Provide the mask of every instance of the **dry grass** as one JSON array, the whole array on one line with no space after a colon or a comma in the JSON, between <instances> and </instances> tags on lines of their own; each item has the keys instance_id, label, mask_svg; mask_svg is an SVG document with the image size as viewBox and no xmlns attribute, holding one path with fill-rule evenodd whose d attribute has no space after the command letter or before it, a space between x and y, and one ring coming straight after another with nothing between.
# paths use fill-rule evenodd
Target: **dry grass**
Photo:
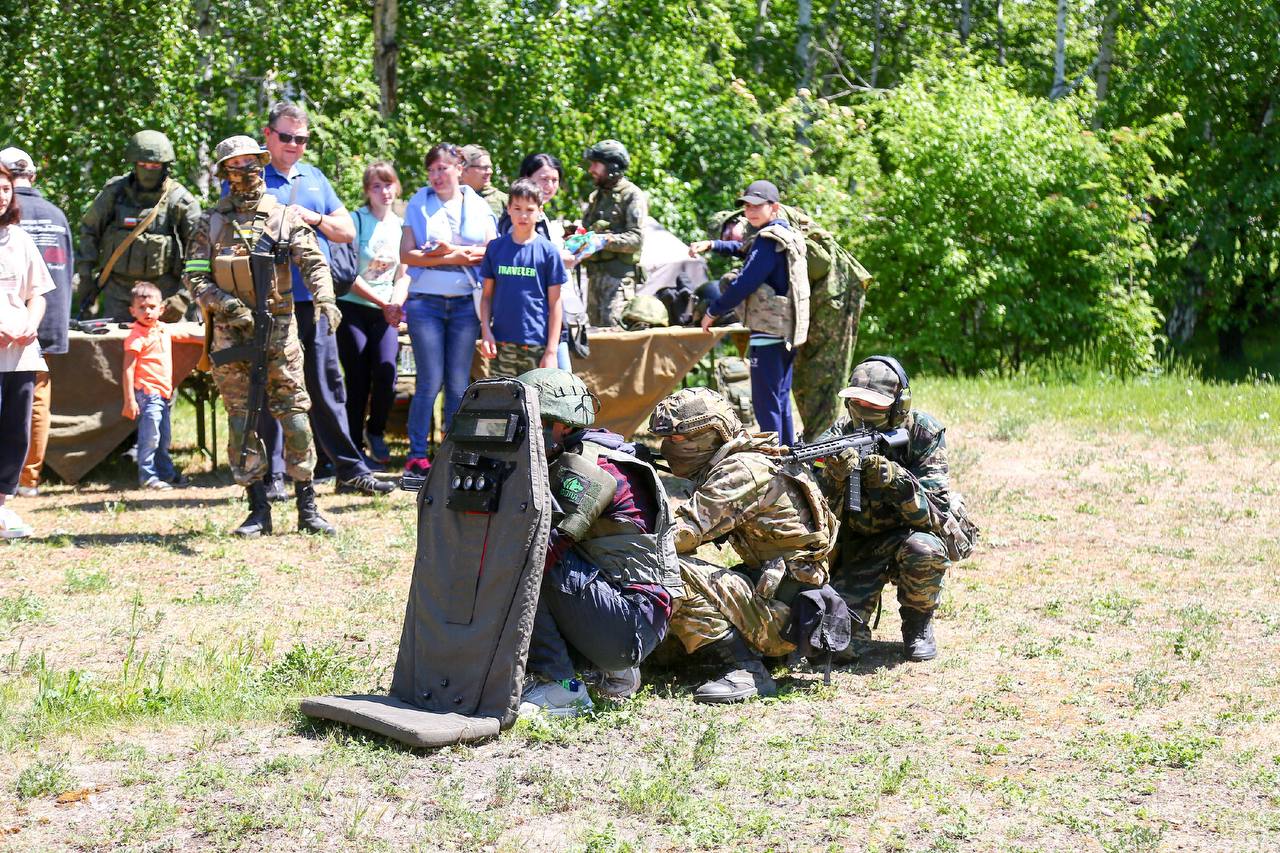
<instances>
[{"instance_id":1,"label":"dry grass","mask_svg":"<svg viewBox=\"0 0 1280 853\"><path fill-rule=\"evenodd\" d=\"M904 665L896 656L897 615L888 607L875 636L885 642L877 656L836 674L831 689L810 673L792 673L778 699L725 709L696 706L688 698L694 674L658 672L639 699L586 720L560 724L527 724L490 743L420 755L340 728L314 727L296 715L296 697L322 690L384 690L389 682L412 560L413 506L407 494L379 500L322 494L322 506L343 529L334 541L289 534L244 544L221 534L244 514L233 489L215 484L163 497L104 485L52 490L19 506L45 538L0 549L0 833L12 849L484 849L1267 850L1280 848L1280 487L1274 426L1184 405L1182 388L1149 388L1127 418L1112 417L1083 390L937 381L917 384L916 402L948 421L956 475L985 528L982 550L950 575L938 628L943 655L930 665ZM1234 410L1280 417L1272 387L1231 386ZM1191 400L1227 395L1223 389L1195 385ZM292 507L277 506L276 522L292 522Z\"/></svg>"}]
</instances>

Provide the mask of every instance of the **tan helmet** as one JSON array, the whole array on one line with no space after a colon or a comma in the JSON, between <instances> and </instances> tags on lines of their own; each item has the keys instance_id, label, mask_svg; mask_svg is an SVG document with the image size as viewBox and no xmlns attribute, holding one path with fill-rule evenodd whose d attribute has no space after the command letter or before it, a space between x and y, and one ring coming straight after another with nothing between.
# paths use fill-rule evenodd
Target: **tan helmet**
<instances>
[{"instance_id":1,"label":"tan helmet","mask_svg":"<svg viewBox=\"0 0 1280 853\"><path fill-rule=\"evenodd\" d=\"M270 154L263 149L261 145L249 136L237 135L223 140L216 146L214 154L215 160L215 173L220 177L225 177L223 166L224 162L232 158L247 154L255 155L258 159L261 166L265 166L270 160Z\"/></svg>"},{"instance_id":2,"label":"tan helmet","mask_svg":"<svg viewBox=\"0 0 1280 853\"><path fill-rule=\"evenodd\" d=\"M726 442L743 433L744 427L734 407L718 392L702 387L682 389L659 402L650 418L650 431L656 435L665 436L676 434L690 436L712 429L716 430Z\"/></svg>"},{"instance_id":3,"label":"tan helmet","mask_svg":"<svg viewBox=\"0 0 1280 853\"><path fill-rule=\"evenodd\" d=\"M620 323L623 328L629 331L641 330L657 327L667 327L669 323L669 315L665 305L655 295L637 295L627 303L621 316Z\"/></svg>"}]
</instances>

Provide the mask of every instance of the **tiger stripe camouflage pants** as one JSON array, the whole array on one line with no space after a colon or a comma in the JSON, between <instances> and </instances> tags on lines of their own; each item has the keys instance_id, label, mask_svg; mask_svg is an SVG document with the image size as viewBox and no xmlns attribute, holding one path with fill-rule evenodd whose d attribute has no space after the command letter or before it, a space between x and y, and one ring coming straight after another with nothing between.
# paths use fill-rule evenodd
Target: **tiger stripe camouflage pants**
<instances>
[{"instance_id":1,"label":"tiger stripe camouflage pants","mask_svg":"<svg viewBox=\"0 0 1280 853\"><path fill-rule=\"evenodd\" d=\"M848 600L851 611L861 614L868 626L872 623L884 584L891 582L897 586L897 596L900 606L923 612L931 612L936 608L949 562L945 546L938 537L930 533L903 528L850 542L847 532L842 535L839 558L833 569L831 585Z\"/></svg>"}]
</instances>

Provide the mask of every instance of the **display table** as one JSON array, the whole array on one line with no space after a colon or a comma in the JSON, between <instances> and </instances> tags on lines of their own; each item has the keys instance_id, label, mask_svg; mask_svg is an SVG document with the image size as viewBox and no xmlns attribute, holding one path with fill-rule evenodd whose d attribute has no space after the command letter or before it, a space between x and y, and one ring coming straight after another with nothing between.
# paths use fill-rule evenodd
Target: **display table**
<instances>
[{"instance_id":1,"label":"display table","mask_svg":"<svg viewBox=\"0 0 1280 853\"><path fill-rule=\"evenodd\" d=\"M76 483L105 458L136 428L136 423L122 415L123 342L129 331L113 325L107 333L98 335L70 331L68 353L47 358L51 379L51 422L45 464L67 483ZM173 376L175 388L191 373L200 359L204 338L203 325L185 322L169 324L173 337Z\"/></svg>"}]
</instances>

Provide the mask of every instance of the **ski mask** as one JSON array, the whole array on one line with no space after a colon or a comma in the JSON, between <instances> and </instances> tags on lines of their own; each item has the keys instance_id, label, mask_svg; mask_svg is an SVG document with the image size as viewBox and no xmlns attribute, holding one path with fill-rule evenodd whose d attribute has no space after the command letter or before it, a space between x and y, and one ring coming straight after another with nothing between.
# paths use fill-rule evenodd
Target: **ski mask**
<instances>
[{"instance_id":1,"label":"ski mask","mask_svg":"<svg viewBox=\"0 0 1280 853\"><path fill-rule=\"evenodd\" d=\"M683 441L674 441L671 436L665 437L661 443L660 453L667 462L673 474L686 479L693 479L707 465L724 443L723 439L716 430L711 429L687 438Z\"/></svg>"},{"instance_id":2,"label":"ski mask","mask_svg":"<svg viewBox=\"0 0 1280 853\"><path fill-rule=\"evenodd\" d=\"M145 168L139 164L135 164L133 172L135 179L141 188L145 191L152 191L157 189L164 180L168 172L168 168L167 164L158 169L153 169Z\"/></svg>"}]
</instances>

